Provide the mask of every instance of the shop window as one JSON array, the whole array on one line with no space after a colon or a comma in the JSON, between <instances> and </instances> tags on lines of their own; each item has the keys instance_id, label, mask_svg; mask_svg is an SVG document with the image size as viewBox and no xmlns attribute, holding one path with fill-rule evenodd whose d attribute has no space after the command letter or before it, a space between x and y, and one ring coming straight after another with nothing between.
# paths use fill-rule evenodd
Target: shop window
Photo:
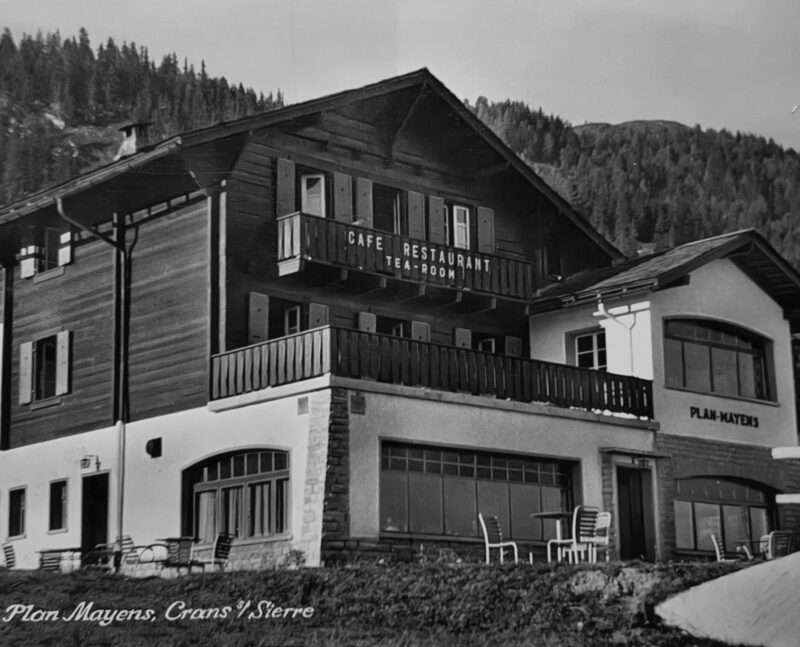
<instances>
[{"instance_id":1,"label":"shop window","mask_svg":"<svg viewBox=\"0 0 800 647\"><path fill-rule=\"evenodd\" d=\"M373 225L374 229L396 234L404 235L408 234L408 228L405 192L394 188L378 184L374 184L372 188L373 202Z\"/></svg>"},{"instance_id":2,"label":"shop window","mask_svg":"<svg viewBox=\"0 0 800 647\"><path fill-rule=\"evenodd\" d=\"M66 530L67 512L67 480L55 481L50 483L49 502L49 531Z\"/></svg>"},{"instance_id":3,"label":"shop window","mask_svg":"<svg viewBox=\"0 0 800 647\"><path fill-rule=\"evenodd\" d=\"M574 349L575 365L582 368L586 368L598 370L603 370L607 368L607 360L605 331L600 330L596 331L574 335L573 339Z\"/></svg>"},{"instance_id":4,"label":"shop window","mask_svg":"<svg viewBox=\"0 0 800 647\"><path fill-rule=\"evenodd\" d=\"M731 480L708 478L692 478L677 481L678 495L674 503L676 540L677 550L705 551L713 553L712 534L718 537L727 551L734 552L741 541L756 542L771 529L771 515L772 497L766 492L750 485Z\"/></svg>"},{"instance_id":5,"label":"shop window","mask_svg":"<svg viewBox=\"0 0 800 647\"><path fill-rule=\"evenodd\" d=\"M500 454L385 442L381 449L380 513L382 532L472 537L480 536L477 521L478 512L498 516L505 535L516 539L545 540L555 536L554 522L530 518L532 513L547 510L570 510L572 506L572 465L567 462Z\"/></svg>"},{"instance_id":6,"label":"shop window","mask_svg":"<svg viewBox=\"0 0 800 647\"><path fill-rule=\"evenodd\" d=\"M211 458L189 470L185 487L190 491L184 492L184 501L191 501L191 512L186 524L190 527L193 535L202 543L212 543L219 532L225 532L241 539L254 539L288 535L289 511L289 456L287 452L271 450L255 450L225 454Z\"/></svg>"},{"instance_id":7,"label":"shop window","mask_svg":"<svg viewBox=\"0 0 800 647\"><path fill-rule=\"evenodd\" d=\"M326 178L324 174L320 173L301 173L299 177L299 184L301 211L306 214L321 217L325 217L327 213L326 204Z\"/></svg>"},{"instance_id":8,"label":"shop window","mask_svg":"<svg viewBox=\"0 0 800 647\"><path fill-rule=\"evenodd\" d=\"M70 331L63 331L56 334L41 338L33 342L25 342L20 345L20 371L19 400L21 404L51 400L69 391L70 357Z\"/></svg>"},{"instance_id":9,"label":"shop window","mask_svg":"<svg viewBox=\"0 0 800 647\"><path fill-rule=\"evenodd\" d=\"M768 400L772 398L768 372L771 355L771 344L759 336L728 324L703 320L672 319L664 321L664 353L666 385L698 392L718 394L724 396Z\"/></svg>"},{"instance_id":10,"label":"shop window","mask_svg":"<svg viewBox=\"0 0 800 647\"><path fill-rule=\"evenodd\" d=\"M26 488L18 488L9 491L9 510L8 531L9 537L15 537L25 535Z\"/></svg>"}]
</instances>

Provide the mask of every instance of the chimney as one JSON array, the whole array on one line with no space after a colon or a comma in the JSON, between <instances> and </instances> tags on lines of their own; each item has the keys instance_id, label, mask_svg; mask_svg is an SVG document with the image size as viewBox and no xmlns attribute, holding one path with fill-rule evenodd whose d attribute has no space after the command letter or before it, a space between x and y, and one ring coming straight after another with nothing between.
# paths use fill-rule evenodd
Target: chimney
<instances>
[{"instance_id":1,"label":"chimney","mask_svg":"<svg viewBox=\"0 0 800 647\"><path fill-rule=\"evenodd\" d=\"M149 128L153 122L139 122L125 125L119 129L125 135L114 161L133 154L140 150L144 147L151 143L150 130Z\"/></svg>"}]
</instances>

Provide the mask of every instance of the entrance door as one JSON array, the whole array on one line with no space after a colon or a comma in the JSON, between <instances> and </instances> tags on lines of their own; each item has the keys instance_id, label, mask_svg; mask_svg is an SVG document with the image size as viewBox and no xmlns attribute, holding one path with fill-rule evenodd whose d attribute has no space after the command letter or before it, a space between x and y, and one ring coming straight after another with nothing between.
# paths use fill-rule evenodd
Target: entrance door
<instances>
[{"instance_id":1,"label":"entrance door","mask_svg":"<svg viewBox=\"0 0 800 647\"><path fill-rule=\"evenodd\" d=\"M82 530L81 547L84 554L93 549L99 544L108 543L108 514L109 492L109 477L108 473L84 477L83 481L82 500Z\"/></svg>"},{"instance_id":2,"label":"entrance door","mask_svg":"<svg viewBox=\"0 0 800 647\"><path fill-rule=\"evenodd\" d=\"M653 535L654 519L652 508L652 494L651 471L647 470L617 466L619 544L620 558L624 560L636 559L655 560Z\"/></svg>"}]
</instances>

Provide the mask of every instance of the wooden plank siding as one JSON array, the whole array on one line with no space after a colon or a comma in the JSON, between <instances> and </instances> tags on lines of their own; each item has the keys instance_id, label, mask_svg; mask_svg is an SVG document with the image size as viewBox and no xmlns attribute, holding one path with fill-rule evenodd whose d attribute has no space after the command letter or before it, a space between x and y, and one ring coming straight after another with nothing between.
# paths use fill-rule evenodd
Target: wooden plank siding
<instances>
[{"instance_id":1,"label":"wooden plank siding","mask_svg":"<svg viewBox=\"0 0 800 647\"><path fill-rule=\"evenodd\" d=\"M129 373L131 419L136 420L204 405L207 399L208 369L205 354L209 332L207 220L207 201L202 199L141 226L134 252L131 273L131 307Z\"/></svg>"},{"instance_id":2,"label":"wooden plank siding","mask_svg":"<svg viewBox=\"0 0 800 647\"><path fill-rule=\"evenodd\" d=\"M95 240L84 240L74 245L74 262L66 266L62 276L55 275L47 280L21 279L17 268L13 288L13 329L7 332L13 335L11 361L10 448L25 445L113 425L113 370L114 338L113 289L114 253L106 244ZM59 404L42 408L32 404L20 405L17 392L20 376L20 345L62 331L71 331L70 391L62 396Z\"/></svg>"}]
</instances>

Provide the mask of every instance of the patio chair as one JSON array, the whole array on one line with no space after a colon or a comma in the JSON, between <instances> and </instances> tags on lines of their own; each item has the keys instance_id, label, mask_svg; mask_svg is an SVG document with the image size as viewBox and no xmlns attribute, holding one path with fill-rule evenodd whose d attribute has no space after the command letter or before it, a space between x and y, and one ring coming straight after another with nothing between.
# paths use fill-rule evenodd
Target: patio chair
<instances>
[{"instance_id":1,"label":"patio chair","mask_svg":"<svg viewBox=\"0 0 800 647\"><path fill-rule=\"evenodd\" d=\"M479 513L479 519L484 539L486 564L490 564L490 549L495 548L499 548L499 559L500 563L504 563L504 556L505 548L509 547L513 549L514 557L514 563L518 563L518 546L514 541L503 540L500 524L497 516L484 517L482 513Z\"/></svg>"},{"instance_id":2,"label":"patio chair","mask_svg":"<svg viewBox=\"0 0 800 647\"><path fill-rule=\"evenodd\" d=\"M748 560L748 556L740 553L728 553L717 535L712 533L710 536L715 552L717 562L730 563L739 562Z\"/></svg>"},{"instance_id":3,"label":"patio chair","mask_svg":"<svg viewBox=\"0 0 800 647\"><path fill-rule=\"evenodd\" d=\"M765 554L765 559L773 559L787 555L792 551L792 533L789 531L773 530L767 536L767 542Z\"/></svg>"},{"instance_id":4,"label":"patio chair","mask_svg":"<svg viewBox=\"0 0 800 647\"><path fill-rule=\"evenodd\" d=\"M186 569L187 574L191 574L193 568L198 567L204 571L205 567L205 563L193 558L193 538L187 537L170 539L164 545L154 544L152 548L163 546L166 548L166 558L159 562L162 569L175 569L177 574L180 574L181 569Z\"/></svg>"},{"instance_id":5,"label":"patio chair","mask_svg":"<svg viewBox=\"0 0 800 647\"><path fill-rule=\"evenodd\" d=\"M588 506L577 506L573 514L572 535L569 545L561 549L562 556L565 555L570 563L579 563L584 557L589 561L593 561L593 543L595 539L595 531L599 511L596 507Z\"/></svg>"},{"instance_id":6,"label":"patio chair","mask_svg":"<svg viewBox=\"0 0 800 647\"><path fill-rule=\"evenodd\" d=\"M39 567L41 571L56 572L60 572L63 552L62 550L46 550L39 551L40 556Z\"/></svg>"},{"instance_id":7,"label":"patio chair","mask_svg":"<svg viewBox=\"0 0 800 647\"><path fill-rule=\"evenodd\" d=\"M5 568L12 569L16 567L16 560L14 547L12 544L4 543L3 546L3 551L5 564Z\"/></svg>"},{"instance_id":8,"label":"patio chair","mask_svg":"<svg viewBox=\"0 0 800 647\"><path fill-rule=\"evenodd\" d=\"M609 561L610 557L610 529L612 517L611 512L599 512L596 517L594 532L593 537L590 542L590 546L592 553L590 557L591 562L597 562L597 550L605 551L605 561Z\"/></svg>"},{"instance_id":9,"label":"patio chair","mask_svg":"<svg viewBox=\"0 0 800 647\"><path fill-rule=\"evenodd\" d=\"M201 558L195 561L202 564L204 568L209 565L212 569L218 565L221 571L225 570L230 553L234 536L226 533L219 533L215 539L210 559L204 559Z\"/></svg>"}]
</instances>

